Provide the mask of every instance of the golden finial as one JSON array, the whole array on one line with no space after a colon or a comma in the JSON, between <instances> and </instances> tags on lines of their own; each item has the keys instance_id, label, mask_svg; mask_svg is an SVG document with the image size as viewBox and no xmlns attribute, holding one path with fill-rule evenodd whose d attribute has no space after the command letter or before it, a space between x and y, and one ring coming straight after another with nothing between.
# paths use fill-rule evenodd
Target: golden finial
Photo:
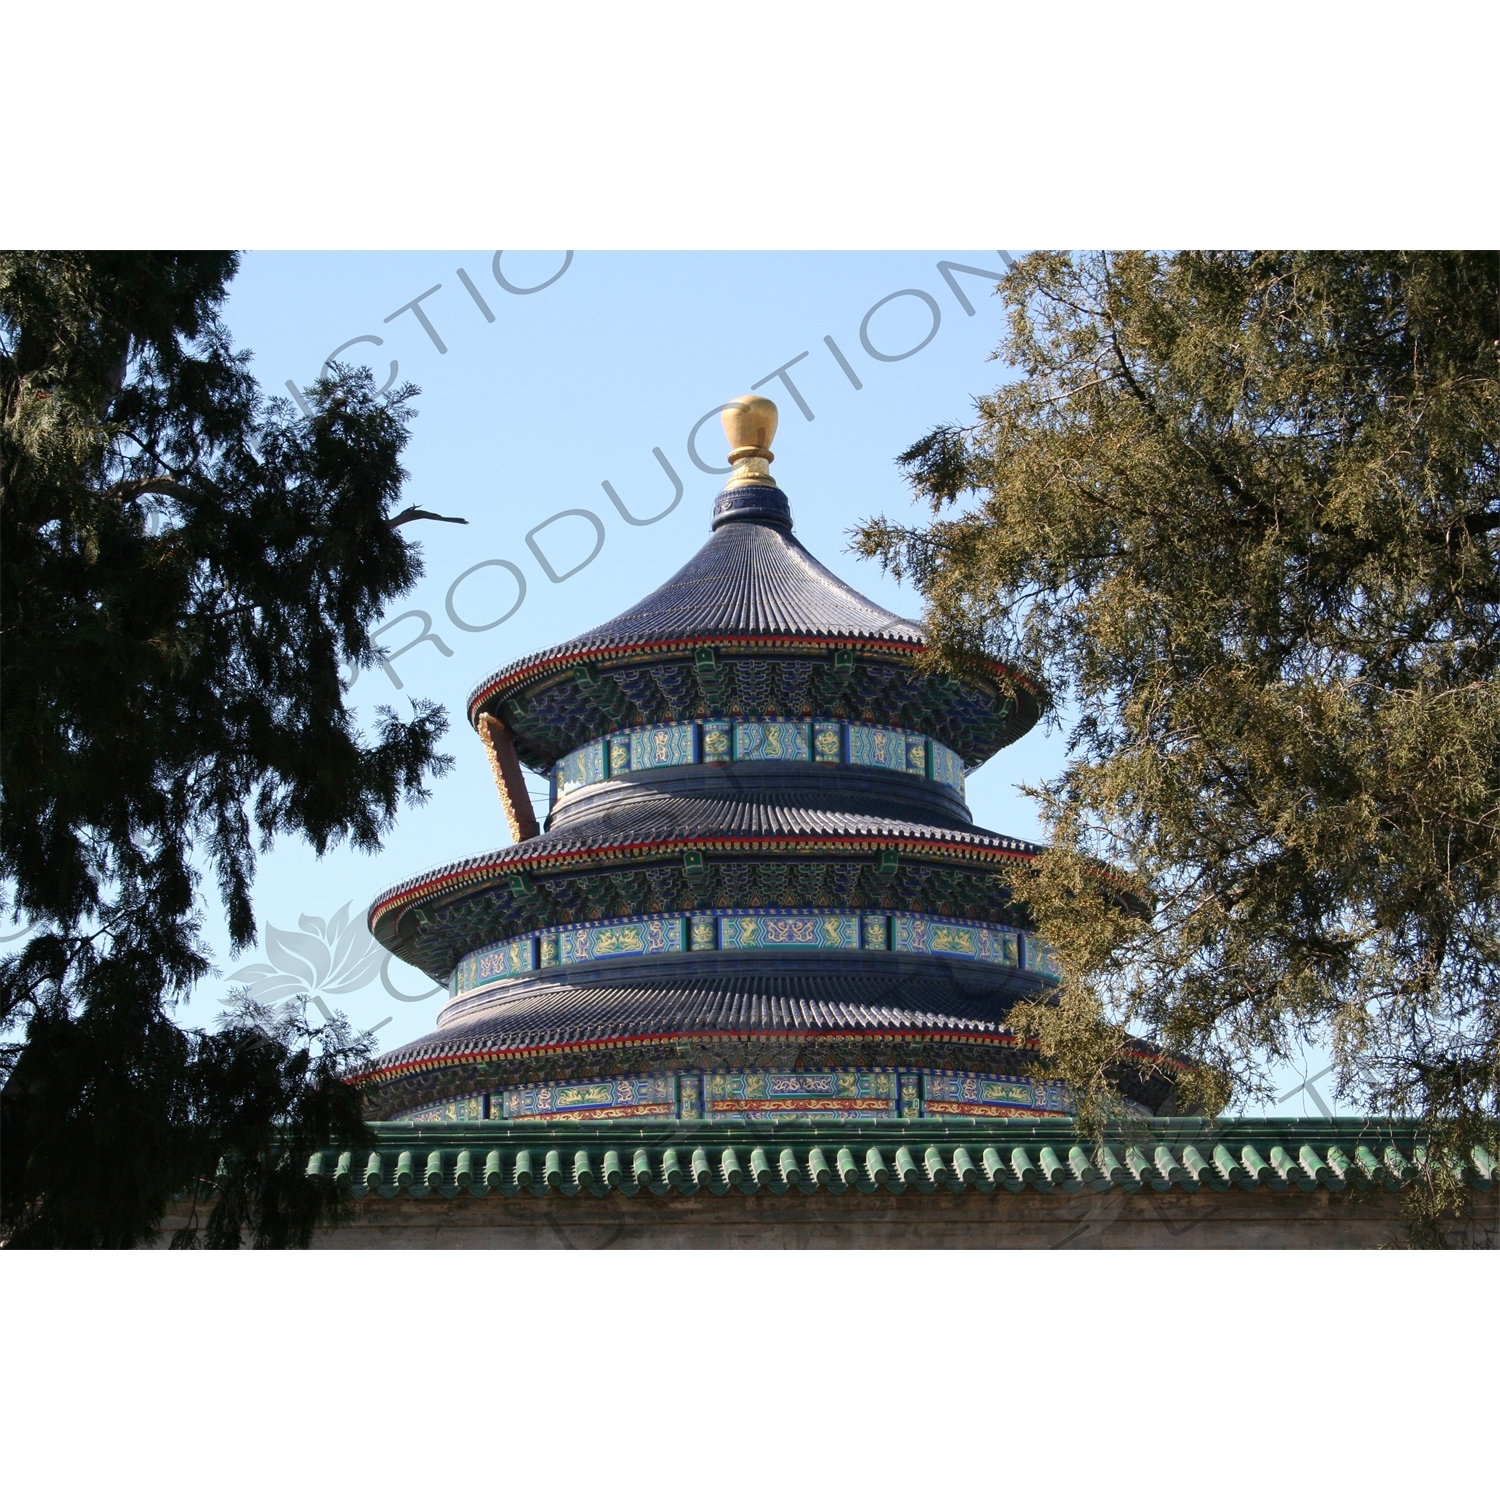
<instances>
[{"instance_id":1,"label":"golden finial","mask_svg":"<svg viewBox=\"0 0 1500 1500\"><path fill-rule=\"evenodd\" d=\"M734 468L725 485L725 489L747 484L776 485L768 467L774 456L769 447L778 426L778 411L774 403L765 397L751 394L738 398L721 412L721 421L730 445L729 459Z\"/></svg>"}]
</instances>

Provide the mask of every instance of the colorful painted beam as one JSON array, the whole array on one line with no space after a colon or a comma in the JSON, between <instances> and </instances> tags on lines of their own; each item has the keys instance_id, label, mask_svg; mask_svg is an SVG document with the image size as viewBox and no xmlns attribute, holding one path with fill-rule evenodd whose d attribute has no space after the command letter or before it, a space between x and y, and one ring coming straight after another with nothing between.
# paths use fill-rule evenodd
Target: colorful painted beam
<instances>
[{"instance_id":1,"label":"colorful painted beam","mask_svg":"<svg viewBox=\"0 0 1500 1500\"><path fill-rule=\"evenodd\" d=\"M459 962L449 980L450 998L460 998L502 981L522 978L548 968L618 959L708 951L808 952L817 951L873 951L954 959L1023 970L1056 979L1056 955L1036 934L994 924L908 912L810 908L752 908L604 920L543 929L477 950Z\"/></svg>"},{"instance_id":2,"label":"colorful painted beam","mask_svg":"<svg viewBox=\"0 0 1500 1500\"><path fill-rule=\"evenodd\" d=\"M555 764L549 778L554 804L581 788L632 773L680 765L770 762L841 764L895 771L939 782L963 795L965 785L963 760L956 752L933 738L891 726L874 726L833 719L723 718L647 726L604 736L572 750Z\"/></svg>"},{"instance_id":3,"label":"colorful painted beam","mask_svg":"<svg viewBox=\"0 0 1500 1500\"><path fill-rule=\"evenodd\" d=\"M486 1121L598 1121L644 1116L683 1123L707 1119L763 1120L795 1118L835 1120L958 1117L994 1119L1070 1116L1072 1098L1061 1084L1031 1077L918 1068L850 1068L777 1070L685 1070L543 1082L465 1094L398 1113L394 1119L430 1125Z\"/></svg>"}]
</instances>

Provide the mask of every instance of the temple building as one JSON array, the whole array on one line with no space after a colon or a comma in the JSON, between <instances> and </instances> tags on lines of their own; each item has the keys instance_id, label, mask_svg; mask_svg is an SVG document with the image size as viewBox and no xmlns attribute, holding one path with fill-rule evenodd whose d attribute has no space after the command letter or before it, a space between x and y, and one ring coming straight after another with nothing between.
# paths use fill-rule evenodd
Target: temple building
<instances>
[{"instance_id":1,"label":"temple building","mask_svg":"<svg viewBox=\"0 0 1500 1500\"><path fill-rule=\"evenodd\" d=\"M386 948L448 988L434 1032L377 1059L360 1079L379 1149L318 1153L308 1168L344 1181L362 1201L357 1222L331 1243L606 1244L1374 1243L1389 1236L1395 1193L1351 1219L1339 1203L1400 1186L1411 1169L1412 1140L1320 1121L1271 1130L1171 1117L1170 1085L1153 1069L1125 1085L1137 1117L1102 1145L1075 1136L1068 1094L1005 1023L1012 1004L1056 985L1055 963L1012 894L1013 876L1038 846L973 824L965 797L965 777L1032 728L1039 714L1034 685L999 660L959 677L930 670L923 627L875 605L827 571L795 538L791 502L770 474L776 407L750 395L724 411L732 467L701 550L660 587L614 620L488 675L469 697L468 718L485 745L514 843L403 881L371 904L370 929ZM550 809L538 825L521 767L548 778Z\"/></svg>"},{"instance_id":2,"label":"temple building","mask_svg":"<svg viewBox=\"0 0 1500 1500\"><path fill-rule=\"evenodd\" d=\"M1034 726L1038 706L1030 683L998 661L963 679L929 671L923 628L876 605L833 576L797 542L789 500L768 472L777 409L764 397L745 397L723 413L733 471L713 510L709 540L677 574L617 619L489 675L470 696L469 719L485 743L515 842L508 849L414 877L377 898L369 919L378 941L449 989L435 1032L382 1058L364 1085L378 1118L409 1121L812 1120L1053 1117L1068 1113L1065 1090L1040 1076L1004 1023L1012 1002L1054 984L1052 958L1012 899L1010 874L1036 846L974 826L965 799L965 776ZM548 777L551 809L539 829L521 777L522 764Z\"/></svg>"}]
</instances>

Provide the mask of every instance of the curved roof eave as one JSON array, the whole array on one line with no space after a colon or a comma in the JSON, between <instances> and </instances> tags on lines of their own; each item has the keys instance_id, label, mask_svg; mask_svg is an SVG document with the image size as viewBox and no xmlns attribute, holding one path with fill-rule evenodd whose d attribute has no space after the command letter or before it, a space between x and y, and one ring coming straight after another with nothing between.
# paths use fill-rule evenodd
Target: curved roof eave
<instances>
[{"instance_id":1,"label":"curved roof eave","mask_svg":"<svg viewBox=\"0 0 1500 1500\"><path fill-rule=\"evenodd\" d=\"M627 662L634 656L687 652L700 647L729 648L751 646L768 648L785 647L837 648L844 646L864 647L873 651L916 658L930 654L930 646L873 636L823 631L800 634L759 635L703 634L689 637L604 641L570 650L571 643L528 656L482 679L468 695L466 712L472 724L485 703L502 694L507 696L524 687L581 664L618 660ZM1037 686L1026 674L999 661L986 662L992 678L1006 690L1014 690L1022 701L1030 700L1024 717L1028 730L1038 720Z\"/></svg>"},{"instance_id":2,"label":"curved roof eave","mask_svg":"<svg viewBox=\"0 0 1500 1500\"><path fill-rule=\"evenodd\" d=\"M528 655L484 677L467 697L471 722L483 702L570 666L624 655L712 645L860 646L916 655L930 650L923 625L880 607L827 570L783 527L745 521L720 526L682 569L628 610L572 639ZM1023 674L996 661L992 674L1029 695L1037 689Z\"/></svg>"},{"instance_id":3,"label":"curved roof eave","mask_svg":"<svg viewBox=\"0 0 1500 1500\"><path fill-rule=\"evenodd\" d=\"M369 929L379 938L413 906L483 884L501 875L559 872L602 861L629 863L696 850L724 854L875 854L888 849L916 856L957 858L995 864L1035 858L1041 847L1002 835L972 835L945 829L930 836L882 832L769 834L704 833L612 843L570 842L574 847L535 849L538 839L448 865L404 881L377 896L369 908Z\"/></svg>"}]
</instances>

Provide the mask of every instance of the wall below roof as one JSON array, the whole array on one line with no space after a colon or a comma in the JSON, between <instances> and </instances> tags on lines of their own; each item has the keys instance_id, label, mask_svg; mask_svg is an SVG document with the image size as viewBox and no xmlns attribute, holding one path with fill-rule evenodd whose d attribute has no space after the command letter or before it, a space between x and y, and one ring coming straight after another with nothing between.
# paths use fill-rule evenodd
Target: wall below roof
<instances>
[{"instance_id":1,"label":"wall below roof","mask_svg":"<svg viewBox=\"0 0 1500 1500\"><path fill-rule=\"evenodd\" d=\"M1148 1191L1128 1195L950 1194L834 1197L800 1195L711 1198L654 1197L560 1198L373 1198L359 1203L352 1223L319 1236L314 1247L334 1249L1147 1249L1375 1249L1397 1240L1402 1230L1398 1195L1382 1193L1354 1204L1330 1192L1159 1194ZM1500 1235L1500 1207L1492 1194L1477 1198L1478 1222L1454 1227L1454 1245L1481 1244Z\"/></svg>"}]
</instances>

